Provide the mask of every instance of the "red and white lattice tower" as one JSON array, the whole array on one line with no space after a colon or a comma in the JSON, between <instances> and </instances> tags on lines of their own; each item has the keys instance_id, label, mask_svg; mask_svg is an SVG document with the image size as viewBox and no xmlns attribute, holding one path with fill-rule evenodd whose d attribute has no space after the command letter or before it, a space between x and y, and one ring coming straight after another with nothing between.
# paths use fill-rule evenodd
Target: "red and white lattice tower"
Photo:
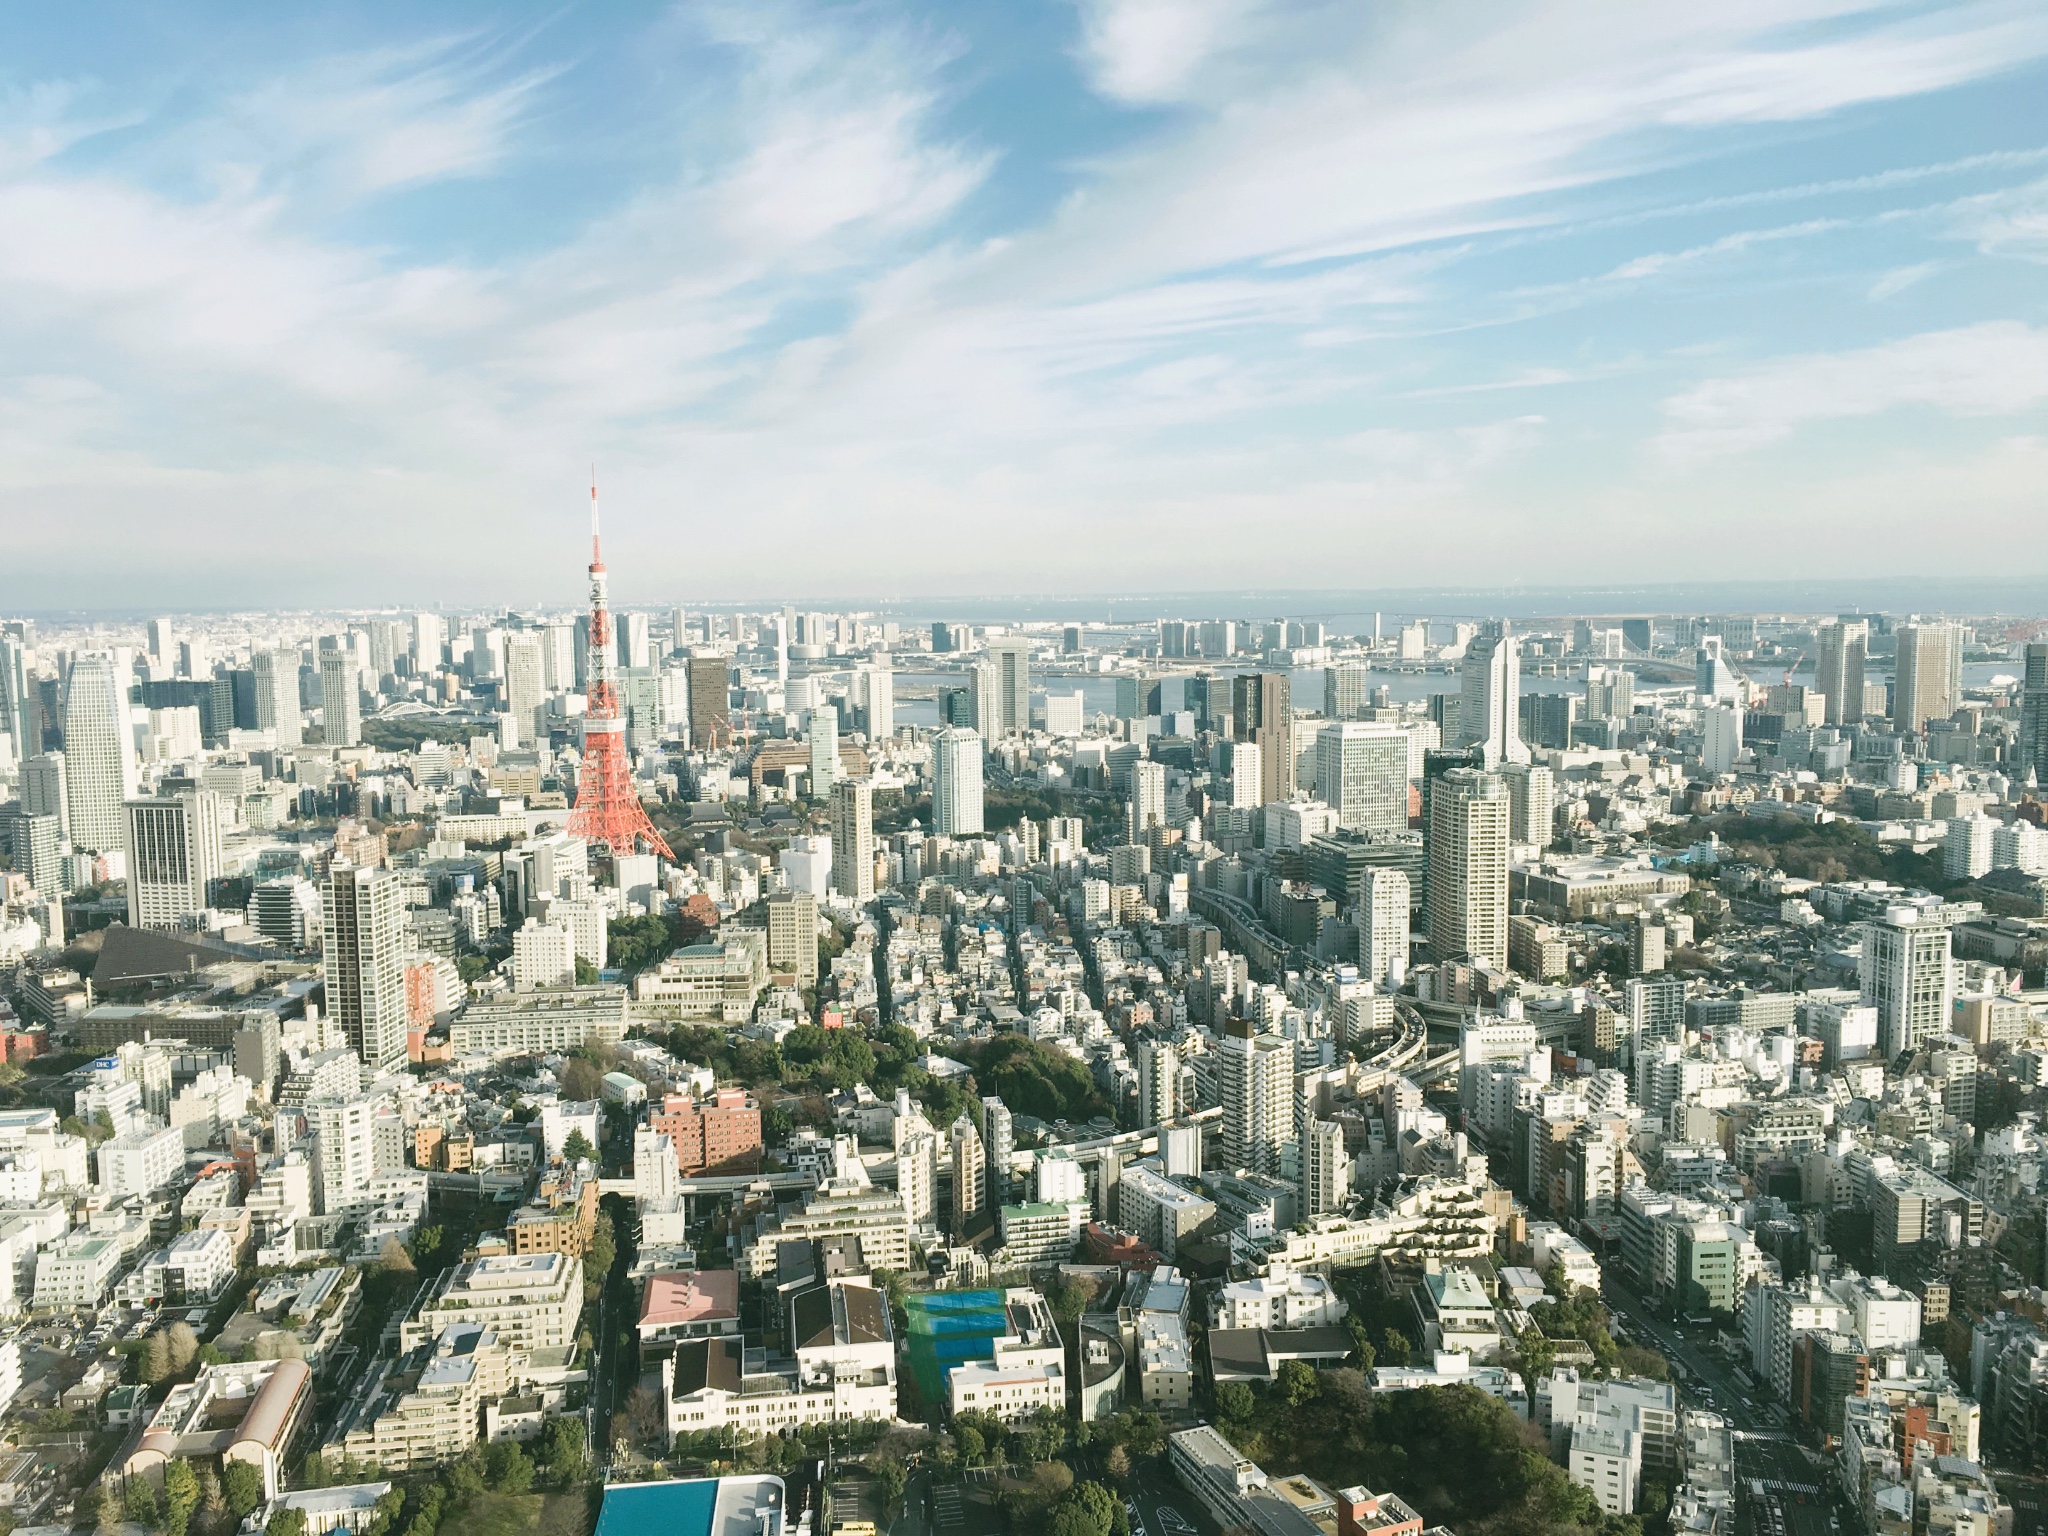
<instances>
[{"instance_id":1,"label":"red and white lattice tower","mask_svg":"<svg viewBox=\"0 0 2048 1536\"><path fill-rule=\"evenodd\" d=\"M569 830L593 844L603 844L614 858L636 852L641 841L674 863L675 856L651 824L631 780L625 744L625 719L614 677L616 651L607 595L607 574L601 556L596 488L593 480L591 491L592 560L589 569L591 608L589 627L587 704L584 725L584 753Z\"/></svg>"}]
</instances>

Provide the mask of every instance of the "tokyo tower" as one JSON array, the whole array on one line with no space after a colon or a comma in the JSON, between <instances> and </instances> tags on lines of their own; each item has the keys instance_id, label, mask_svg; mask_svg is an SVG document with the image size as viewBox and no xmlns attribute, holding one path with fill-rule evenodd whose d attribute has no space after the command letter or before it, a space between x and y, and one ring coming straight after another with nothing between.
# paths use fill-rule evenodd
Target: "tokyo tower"
<instances>
[{"instance_id":1,"label":"tokyo tower","mask_svg":"<svg viewBox=\"0 0 2048 1536\"><path fill-rule=\"evenodd\" d=\"M592 560L589 567L590 599L587 705L584 726L584 756L568 830L594 844L603 844L614 858L636 852L640 840L674 863L676 857L653 827L632 784L626 756L624 715L614 677L615 647L607 594L607 573L601 557L596 487L593 479L591 491Z\"/></svg>"}]
</instances>

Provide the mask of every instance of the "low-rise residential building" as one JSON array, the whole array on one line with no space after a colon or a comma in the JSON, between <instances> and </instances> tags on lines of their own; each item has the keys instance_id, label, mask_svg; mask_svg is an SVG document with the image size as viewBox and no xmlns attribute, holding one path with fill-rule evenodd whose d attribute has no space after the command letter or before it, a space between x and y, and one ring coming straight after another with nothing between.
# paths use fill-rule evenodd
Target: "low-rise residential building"
<instances>
[{"instance_id":1,"label":"low-rise residential building","mask_svg":"<svg viewBox=\"0 0 2048 1536\"><path fill-rule=\"evenodd\" d=\"M471 1323L488 1327L512 1349L529 1351L573 1344L583 1303L583 1265L576 1256L558 1253L482 1256L451 1268L401 1328L404 1347L416 1348L455 1323Z\"/></svg>"},{"instance_id":2,"label":"low-rise residential building","mask_svg":"<svg viewBox=\"0 0 2048 1536\"><path fill-rule=\"evenodd\" d=\"M515 1355L492 1329L473 1323L456 1323L443 1328L432 1344L419 1346L382 1381L373 1400L343 1440L344 1455L392 1471L434 1465L457 1456L480 1439L484 1405L513 1390Z\"/></svg>"},{"instance_id":3,"label":"low-rise residential building","mask_svg":"<svg viewBox=\"0 0 2048 1536\"><path fill-rule=\"evenodd\" d=\"M37 1254L35 1268L35 1305L39 1308L89 1309L97 1307L106 1296L123 1253L117 1237L82 1232L60 1240Z\"/></svg>"},{"instance_id":4,"label":"low-rise residential building","mask_svg":"<svg viewBox=\"0 0 2048 1536\"><path fill-rule=\"evenodd\" d=\"M1213 1321L1216 1328L1303 1328L1341 1324L1349 1309L1325 1277L1294 1270L1281 1261L1270 1265L1265 1275L1225 1284L1216 1297Z\"/></svg>"}]
</instances>

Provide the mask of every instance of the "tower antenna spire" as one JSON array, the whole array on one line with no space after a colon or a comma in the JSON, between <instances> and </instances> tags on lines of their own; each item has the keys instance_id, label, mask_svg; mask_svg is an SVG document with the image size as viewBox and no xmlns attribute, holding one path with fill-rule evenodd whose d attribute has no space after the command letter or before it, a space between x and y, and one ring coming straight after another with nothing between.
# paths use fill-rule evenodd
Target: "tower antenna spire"
<instances>
[{"instance_id":1,"label":"tower antenna spire","mask_svg":"<svg viewBox=\"0 0 2048 1536\"><path fill-rule=\"evenodd\" d=\"M601 564L600 529L595 467L593 462L591 469L590 504L590 513L593 565Z\"/></svg>"}]
</instances>

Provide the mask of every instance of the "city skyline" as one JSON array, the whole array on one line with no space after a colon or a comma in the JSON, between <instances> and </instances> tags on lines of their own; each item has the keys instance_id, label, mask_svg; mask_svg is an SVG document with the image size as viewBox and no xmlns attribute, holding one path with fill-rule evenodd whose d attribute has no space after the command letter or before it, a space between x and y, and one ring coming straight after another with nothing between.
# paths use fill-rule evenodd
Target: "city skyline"
<instances>
[{"instance_id":1,"label":"city skyline","mask_svg":"<svg viewBox=\"0 0 2048 1536\"><path fill-rule=\"evenodd\" d=\"M17 235L0 267L10 557L0 600L12 612L559 602L593 454L621 558L620 604L742 602L785 590L819 601L1296 588L1339 571L1373 589L1741 580L1761 563L1800 579L1961 582L2037 517L2048 363L2040 296L2048 18L2025 6L1783 5L1689 13L1525 4L1472 21L1413 11L1095 0L1067 7L697 7L570 13L514 26L491 8L159 16L126 5L0 22L0 203ZM1972 545L1927 536L1960 516Z\"/></svg>"}]
</instances>

